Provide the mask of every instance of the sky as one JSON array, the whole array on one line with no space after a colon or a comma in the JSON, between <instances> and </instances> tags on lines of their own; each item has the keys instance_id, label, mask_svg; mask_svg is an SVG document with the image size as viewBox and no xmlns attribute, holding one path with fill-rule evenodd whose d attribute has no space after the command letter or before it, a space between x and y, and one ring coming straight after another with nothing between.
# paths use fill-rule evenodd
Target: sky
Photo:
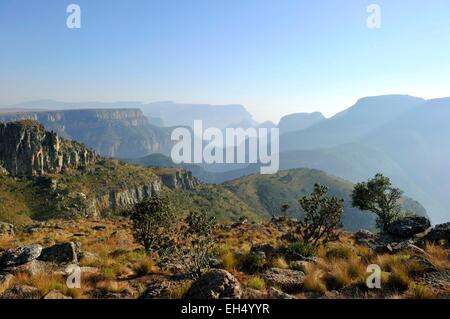
<instances>
[{"instance_id":1,"label":"sky","mask_svg":"<svg viewBox=\"0 0 450 319\"><path fill-rule=\"evenodd\" d=\"M148 102L171 100L182 103L243 104L260 121L269 120L276 121L285 114L318 111L330 116L352 105L361 97L385 94L407 94L428 98L450 96L450 0L344 0L83 0L0 0L0 106L38 99L51 99L76 102L87 101L139 101ZM81 29L68 29L66 8L73 2L81 7ZM367 26L369 4L378 4L381 10L381 29L372 29Z\"/></svg>"}]
</instances>

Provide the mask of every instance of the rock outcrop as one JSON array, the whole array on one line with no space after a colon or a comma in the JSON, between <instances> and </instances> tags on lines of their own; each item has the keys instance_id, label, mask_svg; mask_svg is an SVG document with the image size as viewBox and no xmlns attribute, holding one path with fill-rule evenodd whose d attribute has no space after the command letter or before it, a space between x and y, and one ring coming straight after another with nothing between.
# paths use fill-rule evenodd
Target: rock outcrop
<instances>
[{"instance_id":1,"label":"rock outcrop","mask_svg":"<svg viewBox=\"0 0 450 319\"><path fill-rule=\"evenodd\" d=\"M389 227L388 232L393 235L402 237L406 238L410 238L415 235L424 232L431 227L430 221L425 217L413 216L415 217L409 217L393 222L391 226Z\"/></svg>"},{"instance_id":2,"label":"rock outcrop","mask_svg":"<svg viewBox=\"0 0 450 319\"><path fill-rule=\"evenodd\" d=\"M185 297L188 299L240 299L242 295L242 289L240 284L235 277L225 270L219 269L212 269L201 276L198 280L194 282L192 286L187 293Z\"/></svg>"},{"instance_id":3,"label":"rock outcrop","mask_svg":"<svg viewBox=\"0 0 450 319\"><path fill-rule=\"evenodd\" d=\"M42 246L37 244L33 244L28 246L20 247L15 250L6 250L3 254L0 261L0 267L5 267L3 268L14 266L18 266L32 261L38 258L42 251Z\"/></svg>"},{"instance_id":4,"label":"rock outcrop","mask_svg":"<svg viewBox=\"0 0 450 319\"><path fill-rule=\"evenodd\" d=\"M78 255L78 249L75 243L71 242L66 242L68 243L63 243L54 245L50 247L43 249L38 259L44 261L58 263L58 264L65 263L78 263L77 253Z\"/></svg>"},{"instance_id":5,"label":"rock outcrop","mask_svg":"<svg viewBox=\"0 0 450 319\"><path fill-rule=\"evenodd\" d=\"M264 280L272 285L282 288L285 292L293 292L293 293L297 292L302 288L304 279L305 279L305 275L302 271L286 269L275 268L271 268L262 273L262 277Z\"/></svg>"},{"instance_id":6,"label":"rock outcrop","mask_svg":"<svg viewBox=\"0 0 450 319\"><path fill-rule=\"evenodd\" d=\"M450 222L443 224L437 225L431 230L427 236L427 239L434 241L445 240L450 241Z\"/></svg>"},{"instance_id":7,"label":"rock outcrop","mask_svg":"<svg viewBox=\"0 0 450 319\"><path fill-rule=\"evenodd\" d=\"M78 110L70 110L10 113L0 115L0 122L9 122L23 120L30 120L37 121L43 125L47 130L55 132L63 138L78 141L87 145L101 155L106 156L124 158L135 158L145 156L152 153L160 153L169 154L172 144L170 137L171 129L151 125L140 109L80 109Z\"/></svg>"},{"instance_id":8,"label":"rock outcrop","mask_svg":"<svg viewBox=\"0 0 450 319\"><path fill-rule=\"evenodd\" d=\"M97 155L85 146L79 143L60 139L56 133L46 131L44 127L37 122L28 120L8 123L0 123L0 159L6 171L13 176L26 177L39 176L48 173L59 173L69 168L78 169L84 166L95 163Z\"/></svg>"},{"instance_id":9,"label":"rock outcrop","mask_svg":"<svg viewBox=\"0 0 450 319\"><path fill-rule=\"evenodd\" d=\"M191 172L182 170L178 170L171 173L161 175L162 182L168 187L172 189L193 189L197 187L200 183L197 178L194 177Z\"/></svg>"},{"instance_id":10,"label":"rock outcrop","mask_svg":"<svg viewBox=\"0 0 450 319\"><path fill-rule=\"evenodd\" d=\"M41 297L37 288L25 285L14 285L3 293L1 297L3 299L38 299Z\"/></svg>"}]
</instances>

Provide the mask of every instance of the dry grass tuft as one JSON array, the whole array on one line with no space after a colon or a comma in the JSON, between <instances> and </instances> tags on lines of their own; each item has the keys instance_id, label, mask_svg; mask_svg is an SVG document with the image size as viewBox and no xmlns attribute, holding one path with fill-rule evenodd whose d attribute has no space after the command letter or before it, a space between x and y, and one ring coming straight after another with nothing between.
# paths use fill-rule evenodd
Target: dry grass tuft
<instances>
[{"instance_id":1,"label":"dry grass tuft","mask_svg":"<svg viewBox=\"0 0 450 319\"><path fill-rule=\"evenodd\" d=\"M263 290L266 288L266 284L263 278L262 278L258 276L253 276L247 283L247 287L252 288L258 290Z\"/></svg>"}]
</instances>

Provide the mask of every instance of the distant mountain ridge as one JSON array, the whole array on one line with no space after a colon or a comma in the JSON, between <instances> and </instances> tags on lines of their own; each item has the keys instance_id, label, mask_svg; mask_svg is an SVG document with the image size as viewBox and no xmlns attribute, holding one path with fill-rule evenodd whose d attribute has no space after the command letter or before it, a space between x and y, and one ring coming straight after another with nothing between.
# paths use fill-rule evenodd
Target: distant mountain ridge
<instances>
[{"instance_id":1,"label":"distant mountain ridge","mask_svg":"<svg viewBox=\"0 0 450 319\"><path fill-rule=\"evenodd\" d=\"M252 115L241 105L236 104L226 105L194 104L182 104L169 101L155 102L146 104L141 102L135 101L109 102L65 102L50 100L38 100L17 104L7 109L16 108L25 109L29 108L51 110L84 109L113 109L117 108L124 109L140 109L152 124L169 127L174 126L186 126L193 127L194 120L202 120L205 127L216 127L221 129L237 123L246 122L251 123L252 126L256 126L257 122L253 120Z\"/></svg>"},{"instance_id":2,"label":"distant mountain ridge","mask_svg":"<svg viewBox=\"0 0 450 319\"><path fill-rule=\"evenodd\" d=\"M298 113L287 115L281 118L278 126L281 134L292 132L305 129L321 122L327 119L319 112L314 112L312 113Z\"/></svg>"},{"instance_id":3,"label":"distant mountain ridge","mask_svg":"<svg viewBox=\"0 0 450 319\"><path fill-rule=\"evenodd\" d=\"M417 106L425 101L424 99L403 95L385 95L387 96L368 97L360 99L355 105L336 115L329 119L320 122L305 129L287 133L282 135L280 142L280 147L281 151L322 148L336 146L340 144L353 142L367 134L372 130L392 120Z\"/></svg>"}]
</instances>

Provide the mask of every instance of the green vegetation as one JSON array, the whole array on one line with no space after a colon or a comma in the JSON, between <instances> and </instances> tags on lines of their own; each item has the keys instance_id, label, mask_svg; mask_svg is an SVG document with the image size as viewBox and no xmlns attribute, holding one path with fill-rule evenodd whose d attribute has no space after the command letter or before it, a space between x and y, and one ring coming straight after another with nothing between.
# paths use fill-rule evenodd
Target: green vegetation
<instances>
[{"instance_id":1,"label":"green vegetation","mask_svg":"<svg viewBox=\"0 0 450 319\"><path fill-rule=\"evenodd\" d=\"M341 219L343 211L343 199L339 199L335 197L327 197L328 188L317 184L314 187L314 191L311 195L302 197L299 201L300 206L305 213L304 217L300 222L300 227L298 227L298 232L304 243L318 246L323 241L327 242L331 236L335 235L336 230L342 227Z\"/></svg>"},{"instance_id":2,"label":"green vegetation","mask_svg":"<svg viewBox=\"0 0 450 319\"><path fill-rule=\"evenodd\" d=\"M181 254L181 259L183 262L187 272L191 274L195 277L199 277L203 272L209 269L209 258L211 250L215 246L215 241L212 236L215 226L216 226L214 217L209 215L203 211L193 211L185 218L185 224L186 226L180 235L182 242L179 249Z\"/></svg>"},{"instance_id":3,"label":"green vegetation","mask_svg":"<svg viewBox=\"0 0 450 319\"><path fill-rule=\"evenodd\" d=\"M155 195L135 205L131 210L129 214L132 222L133 234L136 241L142 245L147 253L157 253L160 258L166 255L169 248L173 245L172 238L174 234L175 217L175 213L170 201L166 198Z\"/></svg>"},{"instance_id":4,"label":"green vegetation","mask_svg":"<svg viewBox=\"0 0 450 319\"><path fill-rule=\"evenodd\" d=\"M401 200L403 192L399 189L392 186L390 179L380 174L376 174L374 178L367 181L356 184L351 196L353 206L365 211L370 211L377 215L377 226L383 230L387 230L392 223L402 217L402 208L400 200Z\"/></svg>"},{"instance_id":5,"label":"green vegetation","mask_svg":"<svg viewBox=\"0 0 450 319\"><path fill-rule=\"evenodd\" d=\"M353 188L353 184L340 178L334 177L318 170L304 169L291 169L293 170L282 171L272 175L252 175L222 184L255 211L261 217L267 219L273 216L282 216L285 214L292 217L302 218L305 214L298 210L298 199L304 196L307 196L314 192L314 185L319 184L327 187L329 196L344 199L344 210L342 215L343 229L356 231L362 228L373 229L375 225L375 220L372 216L365 214L358 209L352 207L351 204L350 194ZM285 204L290 207L285 212L281 212L280 207Z\"/></svg>"}]
</instances>

